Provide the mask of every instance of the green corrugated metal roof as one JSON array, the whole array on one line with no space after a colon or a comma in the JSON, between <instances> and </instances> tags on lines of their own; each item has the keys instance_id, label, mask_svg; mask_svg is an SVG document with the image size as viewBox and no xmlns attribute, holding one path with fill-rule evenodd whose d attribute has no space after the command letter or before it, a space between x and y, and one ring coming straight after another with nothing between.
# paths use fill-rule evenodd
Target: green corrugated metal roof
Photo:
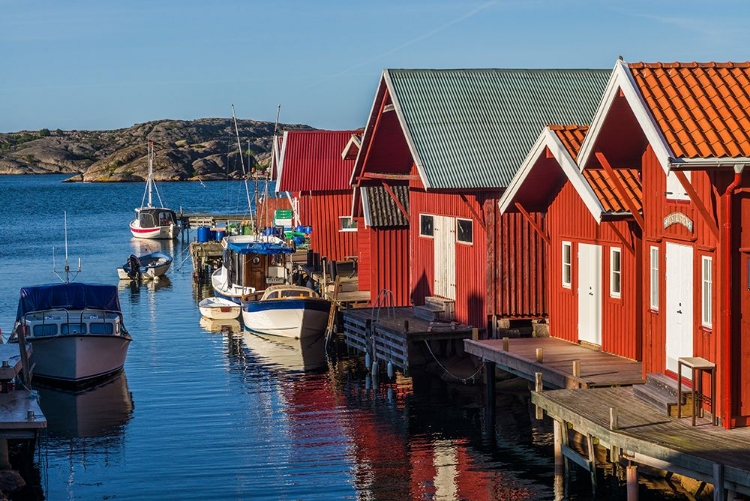
<instances>
[{"instance_id":1,"label":"green corrugated metal roof","mask_svg":"<svg viewBox=\"0 0 750 501\"><path fill-rule=\"evenodd\" d=\"M590 69L470 69L435 70L388 69L384 75L417 166L428 188L435 189L507 187L545 125L589 124L599 104L611 71Z\"/></svg>"}]
</instances>

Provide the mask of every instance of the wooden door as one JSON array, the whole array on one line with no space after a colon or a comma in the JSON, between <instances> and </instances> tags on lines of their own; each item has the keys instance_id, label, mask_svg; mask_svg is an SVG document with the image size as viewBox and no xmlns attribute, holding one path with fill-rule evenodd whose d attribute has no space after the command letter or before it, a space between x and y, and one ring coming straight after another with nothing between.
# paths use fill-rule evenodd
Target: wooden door
<instances>
[{"instance_id":1,"label":"wooden door","mask_svg":"<svg viewBox=\"0 0 750 501\"><path fill-rule=\"evenodd\" d=\"M261 291L266 289L266 272L268 264L267 261L269 256L256 254L245 254L244 271L244 286L249 287L253 287L257 291Z\"/></svg>"},{"instance_id":2,"label":"wooden door","mask_svg":"<svg viewBox=\"0 0 750 501\"><path fill-rule=\"evenodd\" d=\"M666 268L665 273L666 291L666 369L677 373L677 358L682 357L688 357L693 356L693 248L689 246L666 242Z\"/></svg>"},{"instance_id":3,"label":"wooden door","mask_svg":"<svg viewBox=\"0 0 750 501\"><path fill-rule=\"evenodd\" d=\"M602 249L600 245L584 244L578 244L578 340L600 346L602 341Z\"/></svg>"},{"instance_id":4,"label":"wooden door","mask_svg":"<svg viewBox=\"0 0 750 501\"><path fill-rule=\"evenodd\" d=\"M443 216L434 216L434 230L433 228L434 245L433 294L450 299L455 299L456 293L456 274L455 251L455 218Z\"/></svg>"}]
</instances>

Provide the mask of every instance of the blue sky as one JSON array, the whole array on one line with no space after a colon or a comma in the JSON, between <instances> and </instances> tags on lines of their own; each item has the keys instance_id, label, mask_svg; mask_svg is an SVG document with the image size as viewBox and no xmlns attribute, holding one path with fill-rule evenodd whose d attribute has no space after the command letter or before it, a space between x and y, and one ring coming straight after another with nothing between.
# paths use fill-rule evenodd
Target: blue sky
<instances>
[{"instance_id":1,"label":"blue sky","mask_svg":"<svg viewBox=\"0 0 750 501\"><path fill-rule=\"evenodd\" d=\"M509 0L486 1L400 0L368 1L308 0L220 0L112 1L74 0L0 0L0 132L41 129L98 130L122 128L153 120L230 117L234 103L238 118L273 121L279 104L281 123L302 123L327 130L364 127L383 68L611 68L620 54L627 61L750 61L750 3L745 1L639 0Z\"/></svg>"}]
</instances>

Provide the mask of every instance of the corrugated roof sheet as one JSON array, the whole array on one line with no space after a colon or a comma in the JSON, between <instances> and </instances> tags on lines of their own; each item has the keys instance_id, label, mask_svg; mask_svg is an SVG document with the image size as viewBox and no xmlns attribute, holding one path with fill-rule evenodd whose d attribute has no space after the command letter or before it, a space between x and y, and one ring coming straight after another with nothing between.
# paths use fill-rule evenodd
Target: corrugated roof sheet
<instances>
[{"instance_id":1,"label":"corrugated roof sheet","mask_svg":"<svg viewBox=\"0 0 750 501\"><path fill-rule=\"evenodd\" d=\"M628 66L639 90L674 154L678 158L750 157L750 62L732 63L677 63L630 63Z\"/></svg>"},{"instance_id":2,"label":"corrugated roof sheet","mask_svg":"<svg viewBox=\"0 0 750 501\"><path fill-rule=\"evenodd\" d=\"M370 226L375 227L389 227L408 226L409 222L393 199L382 186L362 187L366 194L362 200L368 204L365 210L369 212L370 220ZM409 212L409 191L408 186L402 185L390 186L396 197L405 209Z\"/></svg>"},{"instance_id":3,"label":"corrugated roof sheet","mask_svg":"<svg viewBox=\"0 0 750 501\"><path fill-rule=\"evenodd\" d=\"M550 124L589 123L595 112L610 74L610 70L572 69L537 70L533 69L483 69L423 70L389 69L384 74L412 149L414 158L428 188L434 189L506 187L519 167L544 126Z\"/></svg>"},{"instance_id":4,"label":"corrugated roof sheet","mask_svg":"<svg viewBox=\"0 0 750 501\"><path fill-rule=\"evenodd\" d=\"M349 182L355 160L342 158L342 153L353 134L358 131L348 130L346 131L286 131L281 162L282 167L277 191L311 191L348 190L352 189Z\"/></svg>"}]
</instances>

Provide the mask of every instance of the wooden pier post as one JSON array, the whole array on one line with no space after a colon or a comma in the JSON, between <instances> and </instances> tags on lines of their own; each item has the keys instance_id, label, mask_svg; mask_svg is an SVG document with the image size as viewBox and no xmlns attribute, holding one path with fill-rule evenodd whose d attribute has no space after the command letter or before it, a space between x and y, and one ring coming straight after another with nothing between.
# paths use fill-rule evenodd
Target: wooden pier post
<instances>
[{"instance_id":1,"label":"wooden pier post","mask_svg":"<svg viewBox=\"0 0 750 501\"><path fill-rule=\"evenodd\" d=\"M626 467L626 475L627 497L627 501L638 501L639 493L638 487L638 483L637 466L631 464Z\"/></svg>"},{"instance_id":2,"label":"wooden pier post","mask_svg":"<svg viewBox=\"0 0 750 501\"><path fill-rule=\"evenodd\" d=\"M579 378L580 376L580 360L574 360L573 363L572 373L573 377Z\"/></svg>"},{"instance_id":3,"label":"wooden pier post","mask_svg":"<svg viewBox=\"0 0 750 501\"><path fill-rule=\"evenodd\" d=\"M543 376L541 372L535 372L535 391L538 393L543 391ZM537 420L542 420L544 416L544 411L540 406L535 406L535 410L536 414L535 416Z\"/></svg>"},{"instance_id":4,"label":"wooden pier post","mask_svg":"<svg viewBox=\"0 0 750 501\"><path fill-rule=\"evenodd\" d=\"M495 414L496 386L495 388L495 376L496 362L485 360L484 363L487 405L487 427L489 432L494 432Z\"/></svg>"},{"instance_id":5,"label":"wooden pier post","mask_svg":"<svg viewBox=\"0 0 750 501\"><path fill-rule=\"evenodd\" d=\"M509 338L507 337L503 337L502 342L503 340L503 351L509 351Z\"/></svg>"},{"instance_id":6,"label":"wooden pier post","mask_svg":"<svg viewBox=\"0 0 750 501\"><path fill-rule=\"evenodd\" d=\"M597 486L596 463L596 457L595 452L594 437L590 433L587 437L588 456L589 462L590 475L592 487L592 499L596 499L597 493Z\"/></svg>"},{"instance_id":7,"label":"wooden pier post","mask_svg":"<svg viewBox=\"0 0 750 501\"><path fill-rule=\"evenodd\" d=\"M610 430L618 430L619 426L618 409L614 407L610 407Z\"/></svg>"},{"instance_id":8,"label":"wooden pier post","mask_svg":"<svg viewBox=\"0 0 750 501\"><path fill-rule=\"evenodd\" d=\"M553 422L554 450L554 492L555 500L559 501L565 498L565 474L566 476L565 459L562 451L563 441L563 436L562 427L565 425L556 419Z\"/></svg>"},{"instance_id":9,"label":"wooden pier post","mask_svg":"<svg viewBox=\"0 0 750 501\"><path fill-rule=\"evenodd\" d=\"M725 499L724 478L724 464L714 463L713 466L713 480L714 488L713 497L714 501L722 501Z\"/></svg>"},{"instance_id":10,"label":"wooden pier post","mask_svg":"<svg viewBox=\"0 0 750 501\"><path fill-rule=\"evenodd\" d=\"M543 363L543 349L541 348L536 348L536 361L539 363Z\"/></svg>"}]
</instances>

